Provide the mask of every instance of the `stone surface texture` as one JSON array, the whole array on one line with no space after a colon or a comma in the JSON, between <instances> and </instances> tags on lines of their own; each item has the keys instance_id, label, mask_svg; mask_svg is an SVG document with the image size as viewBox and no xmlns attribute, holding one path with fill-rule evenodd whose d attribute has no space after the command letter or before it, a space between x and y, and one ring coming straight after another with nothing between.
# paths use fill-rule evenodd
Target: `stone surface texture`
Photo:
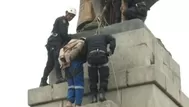
<instances>
[{"instance_id":1,"label":"stone surface texture","mask_svg":"<svg viewBox=\"0 0 189 107\"><path fill-rule=\"evenodd\" d=\"M101 103L88 104L84 106L81 107L119 107L117 104L112 101L109 100Z\"/></svg>"},{"instance_id":2,"label":"stone surface texture","mask_svg":"<svg viewBox=\"0 0 189 107\"><path fill-rule=\"evenodd\" d=\"M134 87L124 90L122 90L122 107L180 107L178 106L169 98L160 90L159 89L159 88L154 85L144 85L142 86Z\"/></svg>"},{"instance_id":3,"label":"stone surface texture","mask_svg":"<svg viewBox=\"0 0 189 107\"><path fill-rule=\"evenodd\" d=\"M33 106L30 107L65 107L63 105L63 101L54 101L56 102L52 102L44 104Z\"/></svg>"},{"instance_id":4,"label":"stone surface texture","mask_svg":"<svg viewBox=\"0 0 189 107\"><path fill-rule=\"evenodd\" d=\"M42 88L37 88L28 90L28 104L30 105L42 103L47 102L52 100L52 93L51 95L52 87L50 86L46 86Z\"/></svg>"}]
</instances>

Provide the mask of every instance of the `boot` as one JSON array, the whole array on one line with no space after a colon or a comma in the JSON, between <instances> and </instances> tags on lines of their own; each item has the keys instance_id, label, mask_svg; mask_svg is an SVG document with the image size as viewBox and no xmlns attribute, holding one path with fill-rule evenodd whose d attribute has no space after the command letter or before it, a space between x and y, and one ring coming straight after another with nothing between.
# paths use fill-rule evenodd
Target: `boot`
<instances>
[{"instance_id":1,"label":"boot","mask_svg":"<svg viewBox=\"0 0 189 107\"><path fill-rule=\"evenodd\" d=\"M47 83L47 79L42 78L40 83L40 87L46 86L50 84Z\"/></svg>"},{"instance_id":2,"label":"boot","mask_svg":"<svg viewBox=\"0 0 189 107\"><path fill-rule=\"evenodd\" d=\"M60 78L56 81L56 85L57 84L61 83L66 82L66 79L62 78Z\"/></svg>"},{"instance_id":3,"label":"boot","mask_svg":"<svg viewBox=\"0 0 189 107\"><path fill-rule=\"evenodd\" d=\"M104 90L100 90L99 97L99 101L102 102L106 100L105 95L105 91Z\"/></svg>"},{"instance_id":4,"label":"boot","mask_svg":"<svg viewBox=\"0 0 189 107\"><path fill-rule=\"evenodd\" d=\"M97 95L95 94L93 95L92 96L92 102L90 103L94 103L98 102L97 97Z\"/></svg>"}]
</instances>

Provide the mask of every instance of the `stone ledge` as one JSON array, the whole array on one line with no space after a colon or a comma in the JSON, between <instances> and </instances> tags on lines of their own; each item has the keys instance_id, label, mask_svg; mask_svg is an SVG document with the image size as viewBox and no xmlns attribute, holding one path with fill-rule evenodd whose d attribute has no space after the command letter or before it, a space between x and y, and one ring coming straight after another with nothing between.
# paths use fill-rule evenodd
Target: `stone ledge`
<instances>
[{"instance_id":1,"label":"stone ledge","mask_svg":"<svg viewBox=\"0 0 189 107\"><path fill-rule=\"evenodd\" d=\"M127 70L128 74L128 86L136 85L141 84L152 82L156 81L159 85L165 89L166 89L166 77L162 72L164 71L161 71L157 65L154 64L149 66L144 66L132 68Z\"/></svg>"},{"instance_id":2,"label":"stone ledge","mask_svg":"<svg viewBox=\"0 0 189 107\"><path fill-rule=\"evenodd\" d=\"M147 84L149 85L144 85L128 88L126 90L122 90L122 107L182 107L177 105L173 102L173 101L162 92L157 86L152 84Z\"/></svg>"},{"instance_id":3,"label":"stone ledge","mask_svg":"<svg viewBox=\"0 0 189 107\"><path fill-rule=\"evenodd\" d=\"M107 101L100 103L102 102L92 104L88 104L81 107L119 107L117 104L110 100L107 100Z\"/></svg>"},{"instance_id":4,"label":"stone ledge","mask_svg":"<svg viewBox=\"0 0 189 107\"><path fill-rule=\"evenodd\" d=\"M30 107L65 107L63 105L63 101L54 101L56 102L52 102L38 105L32 106Z\"/></svg>"},{"instance_id":5,"label":"stone ledge","mask_svg":"<svg viewBox=\"0 0 189 107\"><path fill-rule=\"evenodd\" d=\"M52 101L52 92L51 94L52 90L52 87L50 86L46 86L42 88L36 88L28 90L28 105L33 105L37 104L44 103L51 101Z\"/></svg>"},{"instance_id":6,"label":"stone ledge","mask_svg":"<svg viewBox=\"0 0 189 107\"><path fill-rule=\"evenodd\" d=\"M123 88L119 88L119 92L115 91L117 90L107 92L106 95L108 100L111 100L116 103L117 106L118 104L118 107L138 107L140 104L140 107L151 107L155 106L160 107L182 107L182 106L176 103L174 102L176 101L171 100L172 98L162 91L163 90L156 85L158 84L149 83L148 84L144 84L136 85L131 87ZM62 106L64 101L65 103L65 99L63 99L55 100L55 99L48 102L41 103L33 105L29 105L32 107L62 107L61 104ZM90 107L94 105L89 104L90 102L90 96L85 96L83 99L83 104L88 104L82 107ZM185 96L183 97L182 95L182 103L186 105L187 104L187 100ZM105 104L99 103L94 107L105 107L100 105L104 105ZM115 106L111 106L109 107L113 107ZM62 85L64 84L59 84Z\"/></svg>"},{"instance_id":7,"label":"stone ledge","mask_svg":"<svg viewBox=\"0 0 189 107\"><path fill-rule=\"evenodd\" d=\"M146 28L146 27L143 22L139 19L132 19L134 20L125 21L121 23L111 24L113 25L107 26L105 27L100 29L100 34L114 34L123 32L133 30L142 28ZM73 35L73 37L79 37L83 36L85 37L94 35L96 31L96 29L92 30L91 30L78 33Z\"/></svg>"},{"instance_id":8,"label":"stone ledge","mask_svg":"<svg viewBox=\"0 0 189 107\"><path fill-rule=\"evenodd\" d=\"M28 92L28 105L34 105L50 102L59 100L63 100L66 99L67 94L67 90L68 86L67 87L67 82L63 83L57 84L53 84L52 86L39 87L40 88L30 89ZM126 69L125 71L119 72L117 72L115 73L117 82L118 82L118 87L121 88L126 87L127 83L125 82L127 82L126 79L127 81L126 74ZM116 86L114 77L112 73L110 75L108 87L109 87L109 90L116 90L117 88ZM88 78L85 78L85 83L84 90L85 96L89 94L89 83Z\"/></svg>"},{"instance_id":9,"label":"stone ledge","mask_svg":"<svg viewBox=\"0 0 189 107\"><path fill-rule=\"evenodd\" d=\"M127 70L128 74L128 79L127 84L128 82L128 87L133 86L144 84L153 83L157 84L162 90L164 92L173 100L177 103L180 104L180 87L169 78L166 74L170 72L171 73L172 73L168 67L163 65L153 64L154 65L146 66L137 67L130 69ZM180 84L180 81L179 82Z\"/></svg>"}]
</instances>

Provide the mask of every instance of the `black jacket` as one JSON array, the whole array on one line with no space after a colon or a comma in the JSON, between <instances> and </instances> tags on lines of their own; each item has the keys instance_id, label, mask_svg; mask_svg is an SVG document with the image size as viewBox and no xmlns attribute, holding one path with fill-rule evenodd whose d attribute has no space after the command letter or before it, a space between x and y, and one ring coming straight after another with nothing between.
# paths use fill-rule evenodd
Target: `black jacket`
<instances>
[{"instance_id":1,"label":"black jacket","mask_svg":"<svg viewBox=\"0 0 189 107\"><path fill-rule=\"evenodd\" d=\"M86 45L84 45L81 51L80 53L79 51L79 53L74 60L78 60L83 62L84 64L86 62L87 58L87 52Z\"/></svg>"},{"instance_id":2,"label":"black jacket","mask_svg":"<svg viewBox=\"0 0 189 107\"><path fill-rule=\"evenodd\" d=\"M52 31L52 35L48 38L47 45L48 46L58 47L59 48L63 46L71 39L68 35L68 28L69 24L67 20L64 16L60 16L62 17L59 17L55 20Z\"/></svg>"},{"instance_id":3,"label":"black jacket","mask_svg":"<svg viewBox=\"0 0 189 107\"><path fill-rule=\"evenodd\" d=\"M102 50L106 52L107 52L107 45L110 44L110 47L109 47L113 55L116 45L116 41L114 37L110 35L97 35L95 36L91 36L86 38L86 42L87 54L91 51L95 50L97 49Z\"/></svg>"}]
</instances>

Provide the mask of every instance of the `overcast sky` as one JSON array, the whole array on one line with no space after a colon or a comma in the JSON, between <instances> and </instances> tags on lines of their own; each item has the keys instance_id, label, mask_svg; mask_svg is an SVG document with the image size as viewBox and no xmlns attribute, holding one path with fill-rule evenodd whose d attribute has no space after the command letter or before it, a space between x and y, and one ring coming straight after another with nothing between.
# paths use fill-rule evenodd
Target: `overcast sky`
<instances>
[{"instance_id":1,"label":"overcast sky","mask_svg":"<svg viewBox=\"0 0 189 107\"><path fill-rule=\"evenodd\" d=\"M39 86L40 79L42 75L46 62L47 58L47 51L44 47L52 29L54 21L57 17L63 15L67 7L76 7L77 11L79 8L79 0L0 0L0 68L1 72L0 79L1 84L0 91L0 107L12 107L10 106L18 107L27 107L27 90L31 88L35 88ZM187 39L189 35L189 31L188 27L189 23L188 19L189 19L188 13L189 7L188 5L189 1L187 0L160 0L149 12L146 24L156 37L160 38L163 42L166 47L171 53L173 57L181 66L181 71L182 89L189 97L189 87L188 83L189 79L188 77L189 71L188 67L189 53L188 49L189 43ZM75 33L78 16L73 20L71 22L69 28L69 33Z\"/></svg>"}]
</instances>

